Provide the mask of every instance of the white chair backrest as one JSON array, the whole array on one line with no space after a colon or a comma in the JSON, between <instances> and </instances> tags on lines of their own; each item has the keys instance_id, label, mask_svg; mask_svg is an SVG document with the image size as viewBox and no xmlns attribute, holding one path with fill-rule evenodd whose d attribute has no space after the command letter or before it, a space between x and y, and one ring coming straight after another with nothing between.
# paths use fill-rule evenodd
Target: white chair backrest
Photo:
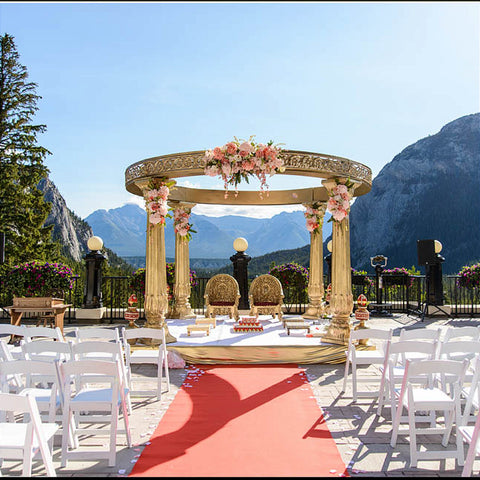
<instances>
[{"instance_id":1,"label":"white chair backrest","mask_svg":"<svg viewBox=\"0 0 480 480\"><path fill-rule=\"evenodd\" d=\"M25 335L26 326L22 325L0 324L0 336L3 340L8 342L10 339L10 335L14 335L22 337Z\"/></svg>"},{"instance_id":2,"label":"white chair backrest","mask_svg":"<svg viewBox=\"0 0 480 480\"><path fill-rule=\"evenodd\" d=\"M32 326L28 327L25 327L25 331L24 336L26 341L31 341L37 338L44 339L48 338L60 341L65 341L63 336L59 327L52 328L44 327L37 327Z\"/></svg>"},{"instance_id":3,"label":"white chair backrest","mask_svg":"<svg viewBox=\"0 0 480 480\"><path fill-rule=\"evenodd\" d=\"M462 360L465 358L469 359L473 359L475 355L480 353L480 341L455 341L451 340L446 342L442 342L439 347L439 358L447 359Z\"/></svg>"},{"instance_id":4,"label":"white chair backrest","mask_svg":"<svg viewBox=\"0 0 480 480\"><path fill-rule=\"evenodd\" d=\"M61 341L41 340L40 339L35 341L22 343L22 349L25 359L29 360L46 361L52 362L56 359L60 359L62 361L70 360L72 356L72 348L70 342Z\"/></svg>"},{"instance_id":5,"label":"white chair backrest","mask_svg":"<svg viewBox=\"0 0 480 480\"><path fill-rule=\"evenodd\" d=\"M83 328L75 327L75 338L76 342L90 341L94 340L99 341L120 342L119 332L118 328L106 328L98 327L88 328L90 327Z\"/></svg>"},{"instance_id":6,"label":"white chair backrest","mask_svg":"<svg viewBox=\"0 0 480 480\"><path fill-rule=\"evenodd\" d=\"M468 361L461 362L450 360L441 360L435 359L433 360L407 360L405 370L404 383L412 385L421 383L423 386L425 382L421 380L421 377L428 378L428 382L430 387L436 386L436 382L440 382L441 375L445 376L444 380L446 383L453 384L459 389L468 366Z\"/></svg>"},{"instance_id":7,"label":"white chair backrest","mask_svg":"<svg viewBox=\"0 0 480 480\"><path fill-rule=\"evenodd\" d=\"M126 340L132 339L145 338L150 338L154 339L159 340L163 343L165 340L165 330L162 328L156 329L158 328L139 327L141 328L131 328L127 329L124 327L122 327L122 338L125 344Z\"/></svg>"},{"instance_id":8,"label":"white chair backrest","mask_svg":"<svg viewBox=\"0 0 480 480\"><path fill-rule=\"evenodd\" d=\"M67 402L72 393L72 386L75 384L78 389L87 383L91 389L96 384L102 386L109 385L112 390L112 398L106 401L118 402L119 389L121 382L121 375L118 362L102 360L73 360L65 362L54 361L54 364L57 370L58 381L62 388Z\"/></svg>"},{"instance_id":9,"label":"white chair backrest","mask_svg":"<svg viewBox=\"0 0 480 480\"><path fill-rule=\"evenodd\" d=\"M405 328L401 329L399 339L400 341L415 340L440 340L441 329L437 328L438 329L428 329L424 327L409 330Z\"/></svg>"},{"instance_id":10,"label":"white chair backrest","mask_svg":"<svg viewBox=\"0 0 480 480\"><path fill-rule=\"evenodd\" d=\"M19 389L23 387L23 382L21 376L17 373L16 373L6 377L5 381L10 384L10 391L18 393ZM15 360L12 355L5 342L0 341L0 362L14 362ZM9 391L6 389L5 387L5 391Z\"/></svg>"},{"instance_id":11,"label":"white chair backrest","mask_svg":"<svg viewBox=\"0 0 480 480\"><path fill-rule=\"evenodd\" d=\"M7 377L14 374L21 375L23 379L25 388L29 387L33 387L38 383L46 382L55 383L57 379L53 362L36 361L28 360L15 360L12 362L0 362L0 379L3 388ZM7 392L7 391L4 387L2 391Z\"/></svg>"},{"instance_id":12,"label":"white chair backrest","mask_svg":"<svg viewBox=\"0 0 480 480\"><path fill-rule=\"evenodd\" d=\"M365 329L358 329L356 330L352 329L350 333L350 340L353 341L359 339L365 339L372 338L384 340L388 340L392 338L393 333L391 329L386 330L380 329L367 328Z\"/></svg>"},{"instance_id":13,"label":"white chair backrest","mask_svg":"<svg viewBox=\"0 0 480 480\"><path fill-rule=\"evenodd\" d=\"M461 339L465 340L476 341L480 340L480 326L471 326L457 327L449 326L446 331L442 342L447 342L453 339Z\"/></svg>"}]
</instances>

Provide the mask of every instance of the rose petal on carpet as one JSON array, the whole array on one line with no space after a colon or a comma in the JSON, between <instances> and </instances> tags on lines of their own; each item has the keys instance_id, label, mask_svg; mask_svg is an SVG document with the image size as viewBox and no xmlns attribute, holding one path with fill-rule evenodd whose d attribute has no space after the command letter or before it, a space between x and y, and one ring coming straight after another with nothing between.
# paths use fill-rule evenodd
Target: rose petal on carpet
<instances>
[{"instance_id":1,"label":"rose petal on carpet","mask_svg":"<svg viewBox=\"0 0 480 480\"><path fill-rule=\"evenodd\" d=\"M196 366L188 369L188 375L156 429L129 476L186 476L190 477L277 476L322 476L331 477L347 475L347 470L316 401L303 369L295 365L281 364L249 365L216 365Z\"/></svg>"}]
</instances>

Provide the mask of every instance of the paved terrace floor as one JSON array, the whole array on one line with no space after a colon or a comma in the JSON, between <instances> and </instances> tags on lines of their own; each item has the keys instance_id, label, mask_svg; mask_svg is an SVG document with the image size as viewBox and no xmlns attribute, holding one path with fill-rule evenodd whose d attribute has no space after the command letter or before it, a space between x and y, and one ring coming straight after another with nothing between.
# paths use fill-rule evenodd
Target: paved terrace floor
<instances>
[{"instance_id":1,"label":"paved terrace floor","mask_svg":"<svg viewBox=\"0 0 480 480\"><path fill-rule=\"evenodd\" d=\"M344 364L334 365L299 365L306 369L306 374L318 404L327 415L327 424L351 476L356 477L460 477L462 468L456 467L454 459L440 460L419 460L417 469L409 467L409 449L408 436L400 436L395 448L390 447L391 418L388 407L384 409L384 416L376 417L376 400L372 398L360 398L356 404L352 402L350 386L345 394L341 394L344 369ZM132 398L132 413L130 419L133 447L129 449L120 435L117 447L117 465L109 468L106 460L92 461L69 461L66 468L60 468L60 445L54 445L54 463L58 477L121 477L129 474L149 437L173 400L186 375L186 369L170 369L171 389L169 393L163 393L161 402L148 398ZM371 328L394 328L394 337L398 337L400 329L433 328L439 327L443 330L450 326L480 325L480 319L427 317L422 323L417 316L395 314L391 317L372 317L367 324ZM134 376L145 381L145 386L154 385L155 367L148 365L134 366ZM2 476L21 476L21 461L5 461L1 468ZM45 476L45 471L40 461L34 461L33 476ZM378 376L377 366L362 367L362 375ZM66 326L65 335L72 337L75 326ZM473 473L478 475L480 468L480 460L475 460ZM448 448L454 449L454 435L452 435ZM440 436L424 437L439 440ZM113 328L120 325L101 325ZM377 388L373 385L369 388L373 391Z\"/></svg>"}]
</instances>

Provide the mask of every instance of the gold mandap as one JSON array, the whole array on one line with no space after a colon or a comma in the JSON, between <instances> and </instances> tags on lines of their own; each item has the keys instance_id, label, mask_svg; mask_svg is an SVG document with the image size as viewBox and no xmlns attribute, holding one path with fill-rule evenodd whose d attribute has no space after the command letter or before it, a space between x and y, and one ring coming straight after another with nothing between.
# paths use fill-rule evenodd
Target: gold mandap
<instances>
[{"instance_id":1,"label":"gold mandap","mask_svg":"<svg viewBox=\"0 0 480 480\"><path fill-rule=\"evenodd\" d=\"M291 205L300 204L307 208L315 205L316 210L321 212L322 220L332 191L337 184L349 180L353 197L363 195L370 191L372 181L370 168L352 160L331 155L303 151L281 150L279 156L283 161L284 171L276 175L293 175L319 178L319 186L289 190L274 190L260 196L258 191L239 191L226 196L224 191L175 186L169 193L168 204L173 209L180 208L189 213L198 204L235 205ZM353 310L353 298L351 286L349 220L348 215L341 221L334 221L332 227L332 288L330 300L330 311L332 318L326 333L322 338L322 343L342 345L347 343L350 330L350 315ZM145 309L146 327L165 328L167 343L176 342L176 338L170 334L165 320L168 304L164 226L150 224L147 212L146 273ZM125 170L125 187L130 193L144 197L153 180L166 179L173 181L178 178L204 175L205 151L193 151L153 157L132 164ZM308 288L309 305L304 315L307 319L319 319L324 313L323 261L321 225L318 233L311 232L309 281ZM194 317L189 301L190 291L189 268L189 240L175 233L175 254L176 276L174 289L175 303L175 318L186 319Z\"/></svg>"}]
</instances>

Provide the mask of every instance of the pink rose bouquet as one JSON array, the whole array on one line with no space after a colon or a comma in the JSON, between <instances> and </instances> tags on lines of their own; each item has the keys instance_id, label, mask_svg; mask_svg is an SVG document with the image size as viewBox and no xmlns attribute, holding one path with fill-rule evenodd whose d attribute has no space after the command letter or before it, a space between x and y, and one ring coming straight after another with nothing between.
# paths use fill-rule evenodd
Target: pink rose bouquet
<instances>
[{"instance_id":1,"label":"pink rose bouquet","mask_svg":"<svg viewBox=\"0 0 480 480\"><path fill-rule=\"evenodd\" d=\"M205 166L204 171L207 176L219 176L224 180L225 198L228 198L228 185L234 185L236 193L238 195L238 185L242 180L249 181L249 177L254 175L261 181L261 195L264 189L268 190L268 186L266 182L267 175L271 176L278 172L282 173L285 169L283 165L283 160L279 155L281 150L278 146L274 146L272 140L267 144L258 144L253 141L254 135L248 141L238 140L235 136L233 141L227 143L221 147L216 147L205 152Z\"/></svg>"},{"instance_id":2,"label":"pink rose bouquet","mask_svg":"<svg viewBox=\"0 0 480 480\"><path fill-rule=\"evenodd\" d=\"M351 188L353 187L353 183L347 180L346 184L338 183L329 193L329 199L327 203L327 210L331 213L333 221L341 222L344 218L348 217L350 209L350 201L353 196L353 192Z\"/></svg>"},{"instance_id":3,"label":"pink rose bouquet","mask_svg":"<svg viewBox=\"0 0 480 480\"><path fill-rule=\"evenodd\" d=\"M306 211L305 209L304 215L306 219L306 227L308 231L315 234L321 232L323 224L323 217L324 211L320 210L320 204L316 202L310 206L306 206Z\"/></svg>"},{"instance_id":4,"label":"pink rose bouquet","mask_svg":"<svg viewBox=\"0 0 480 480\"><path fill-rule=\"evenodd\" d=\"M191 227L193 226L189 222L190 218L190 214L186 209L181 207L174 208L174 217L173 215L174 223L174 229L175 233L177 233L181 236L187 238L187 240L191 240L191 233L197 233Z\"/></svg>"},{"instance_id":5,"label":"pink rose bouquet","mask_svg":"<svg viewBox=\"0 0 480 480\"><path fill-rule=\"evenodd\" d=\"M166 179L158 179L154 182L153 179L149 185L149 190L145 192L144 197L147 212L149 213L149 223L153 225L160 224L164 226L166 222L166 218L169 210L167 202L170 189L174 182L167 182Z\"/></svg>"}]
</instances>

